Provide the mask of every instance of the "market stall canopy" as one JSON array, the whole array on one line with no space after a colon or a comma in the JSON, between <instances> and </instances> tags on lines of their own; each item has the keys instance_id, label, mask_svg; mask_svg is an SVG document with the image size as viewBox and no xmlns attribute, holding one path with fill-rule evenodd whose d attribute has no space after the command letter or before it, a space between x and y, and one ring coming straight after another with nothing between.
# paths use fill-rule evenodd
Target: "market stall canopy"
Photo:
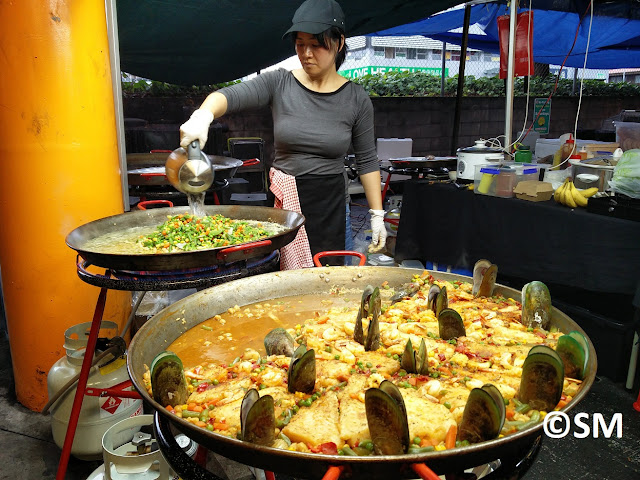
<instances>
[{"instance_id":1,"label":"market stall canopy","mask_svg":"<svg viewBox=\"0 0 640 480\"><path fill-rule=\"evenodd\" d=\"M581 24L575 45L564 66L580 68L584 66L585 55L588 40L587 68L598 69L608 69L628 67L640 67L640 2L633 0L595 4L590 39L588 38L590 19L587 2L577 1L568 1L533 0L533 53L535 62L560 66L571 49L577 28ZM431 16L415 22L376 32L375 36L405 36L420 35L456 45L462 45L464 9L456 9ZM484 34L469 34L467 47L488 52L499 53L497 17L510 13L504 2L472 5L470 25L477 25ZM529 3L523 0L520 7L528 7ZM521 8L519 12L529 9Z\"/></svg>"},{"instance_id":2,"label":"market stall canopy","mask_svg":"<svg viewBox=\"0 0 640 480\"><path fill-rule=\"evenodd\" d=\"M303 0L244 0L222 1L200 0L116 0L121 70L144 78L184 85L205 85L235 80L286 59L294 53L291 41L281 39L283 33L290 27L293 14ZM414 21L456 5L460 0L383 0L345 0L341 2L346 17L346 31L348 36L362 35Z\"/></svg>"}]
</instances>

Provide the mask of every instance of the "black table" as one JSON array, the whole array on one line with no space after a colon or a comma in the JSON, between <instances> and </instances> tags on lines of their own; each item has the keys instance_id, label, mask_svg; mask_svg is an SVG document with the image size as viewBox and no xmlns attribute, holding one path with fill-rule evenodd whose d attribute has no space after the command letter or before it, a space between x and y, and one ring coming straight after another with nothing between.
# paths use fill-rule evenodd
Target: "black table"
<instances>
[{"instance_id":1,"label":"black table","mask_svg":"<svg viewBox=\"0 0 640 480\"><path fill-rule=\"evenodd\" d=\"M634 295L640 283L640 223L587 212L583 209L570 209L553 201L533 202L511 198L491 197L456 188L453 184L434 184L421 180L405 181L402 210L395 251L395 259L399 262L406 259L426 260L471 269L478 259L485 258L498 265L500 274L558 284L592 291Z\"/></svg>"},{"instance_id":2,"label":"black table","mask_svg":"<svg viewBox=\"0 0 640 480\"><path fill-rule=\"evenodd\" d=\"M395 247L395 261L415 259L471 270L477 260L485 258L498 265L498 282L517 289L531 280L543 281L549 287L553 304L580 324L594 343L598 357L598 372L616 381L626 378L634 335L640 316L636 310L640 305L640 222L599 215L580 209L571 209L553 201L533 202L512 198L491 197L456 188L453 184L434 183L423 180L410 180L404 183L403 203Z\"/></svg>"}]
</instances>

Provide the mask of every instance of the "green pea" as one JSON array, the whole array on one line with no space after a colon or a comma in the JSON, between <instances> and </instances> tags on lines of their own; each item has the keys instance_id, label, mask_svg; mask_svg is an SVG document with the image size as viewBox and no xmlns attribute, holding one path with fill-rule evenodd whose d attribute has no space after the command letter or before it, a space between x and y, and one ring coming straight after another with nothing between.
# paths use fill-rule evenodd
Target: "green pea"
<instances>
[{"instance_id":1,"label":"green pea","mask_svg":"<svg viewBox=\"0 0 640 480\"><path fill-rule=\"evenodd\" d=\"M421 441L420 437L416 437L413 439L413 443L417 445L418 445L422 442Z\"/></svg>"}]
</instances>

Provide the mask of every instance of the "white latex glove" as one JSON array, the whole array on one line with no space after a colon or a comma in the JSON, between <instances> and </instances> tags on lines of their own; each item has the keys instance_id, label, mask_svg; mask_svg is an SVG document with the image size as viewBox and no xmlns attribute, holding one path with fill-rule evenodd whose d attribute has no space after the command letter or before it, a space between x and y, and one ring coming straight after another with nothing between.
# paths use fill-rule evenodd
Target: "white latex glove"
<instances>
[{"instance_id":1,"label":"white latex glove","mask_svg":"<svg viewBox=\"0 0 640 480\"><path fill-rule=\"evenodd\" d=\"M376 210L370 209L369 212L371 216L372 241L368 249L370 253L377 252L383 249L386 243L387 232L384 223L384 218L385 210Z\"/></svg>"},{"instance_id":2,"label":"white latex glove","mask_svg":"<svg viewBox=\"0 0 640 480\"><path fill-rule=\"evenodd\" d=\"M207 141L209 126L214 121L214 116L212 112L206 109L196 109L193 113L188 121L181 125L180 130L180 145L186 149L194 140L198 139L200 144L200 149L203 149Z\"/></svg>"}]
</instances>

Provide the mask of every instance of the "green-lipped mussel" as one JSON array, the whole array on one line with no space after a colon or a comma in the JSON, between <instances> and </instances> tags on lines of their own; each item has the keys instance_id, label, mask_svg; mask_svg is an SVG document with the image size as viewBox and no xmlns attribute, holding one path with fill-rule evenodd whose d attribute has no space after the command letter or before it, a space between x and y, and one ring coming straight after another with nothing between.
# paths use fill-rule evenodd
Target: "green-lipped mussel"
<instances>
[{"instance_id":1,"label":"green-lipped mussel","mask_svg":"<svg viewBox=\"0 0 640 480\"><path fill-rule=\"evenodd\" d=\"M588 343L583 334L577 331L573 331L565 335L559 337L556 347L556 352L560 357L563 363L565 376L576 379L582 380L586 371L589 359L589 350Z\"/></svg>"},{"instance_id":2,"label":"green-lipped mussel","mask_svg":"<svg viewBox=\"0 0 640 480\"><path fill-rule=\"evenodd\" d=\"M354 328L354 340L363 345L366 351L373 351L379 348L380 331L379 330L379 316L381 312L381 301L380 292L378 287L374 288L370 285L365 288L361 299L361 303ZM366 336L365 338L362 322L363 318L369 318L369 323Z\"/></svg>"},{"instance_id":3,"label":"green-lipped mussel","mask_svg":"<svg viewBox=\"0 0 640 480\"><path fill-rule=\"evenodd\" d=\"M368 426L375 453L382 455L394 455L407 453L410 442L409 431L406 408L401 394L397 386L385 379L378 388L369 388L365 393L365 409Z\"/></svg>"},{"instance_id":4,"label":"green-lipped mussel","mask_svg":"<svg viewBox=\"0 0 640 480\"><path fill-rule=\"evenodd\" d=\"M521 301L522 307L522 312L521 321L525 326L534 328L536 327L548 330L551 319L551 299L549 291L546 285L539 281L533 281L524 285L522 289Z\"/></svg>"},{"instance_id":5,"label":"green-lipped mussel","mask_svg":"<svg viewBox=\"0 0 640 480\"><path fill-rule=\"evenodd\" d=\"M412 298L420 289L420 284L416 281L404 284L395 290L394 294L391 296L390 300L391 304L396 303L404 299Z\"/></svg>"},{"instance_id":6,"label":"green-lipped mussel","mask_svg":"<svg viewBox=\"0 0 640 480\"><path fill-rule=\"evenodd\" d=\"M564 379L564 368L562 360L556 351L546 345L536 345L530 349L522 368L522 373L518 397L521 402L528 404L533 410L549 411L553 410L561 399Z\"/></svg>"},{"instance_id":7,"label":"green-lipped mussel","mask_svg":"<svg viewBox=\"0 0 640 480\"><path fill-rule=\"evenodd\" d=\"M300 345L295 351L292 357L288 371L288 391L292 393L299 392L308 393L312 393L315 387L316 375L315 351L313 349L307 350L306 345Z\"/></svg>"},{"instance_id":8,"label":"green-lipped mussel","mask_svg":"<svg viewBox=\"0 0 640 480\"><path fill-rule=\"evenodd\" d=\"M503 427L506 415L506 410L504 400L499 390L493 384L486 384L479 388L475 388L471 390L465 406L462 419L458 429L457 440L462 441L466 440L471 443L477 443L496 438L499 434Z\"/></svg>"},{"instance_id":9,"label":"green-lipped mussel","mask_svg":"<svg viewBox=\"0 0 640 480\"><path fill-rule=\"evenodd\" d=\"M421 342L418 351L414 351L411 339L409 339L406 344L401 360L401 368L405 370L408 373L414 373L422 375L426 375L429 373L428 368L428 353L424 339L421 339Z\"/></svg>"},{"instance_id":10,"label":"green-lipped mussel","mask_svg":"<svg viewBox=\"0 0 640 480\"><path fill-rule=\"evenodd\" d=\"M472 293L474 296L485 297L490 297L493 293L493 292L497 278L498 267L485 259L481 259L475 263L473 271L473 284Z\"/></svg>"},{"instance_id":11,"label":"green-lipped mussel","mask_svg":"<svg viewBox=\"0 0 640 480\"><path fill-rule=\"evenodd\" d=\"M242 401L241 408L241 434L244 441L266 446L272 445L275 439L275 426L276 428L274 398L268 394L261 397L256 389L249 389L246 393Z\"/></svg>"},{"instance_id":12,"label":"green-lipped mussel","mask_svg":"<svg viewBox=\"0 0 640 480\"><path fill-rule=\"evenodd\" d=\"M189 396L183 365L179 357L170 351L164 351L157 355L152 362L150 370L150 378L153 395L154 400L164 407L170 405L174 407L177 405L185 404Z\"/></svg>"},{"instance_id":13,"label":"green-lipped mussel","mask_svg":"<svg viewBox=\"0 0 640 480\"><path fill-rule=\"evenodd\" d=\"M279 327L270 331L264 338L264 344L267 356L272 355L284 355L288 357L292 356L296 348L296 344L292 336L283 328Z\"/></svg>"},{"instance_id":14,"label":"green-lipped mussel","mask_svg":"<svg viewBox=\"0 0 640 480\"><path fill-rule=\"evenodd\" d=\"M444 340L451 340L462 336L466 336L466 330L462 319L460 315L456 310L446 308L442 310L438 316L439 336Z\"/></svg>"}]
</instances>

